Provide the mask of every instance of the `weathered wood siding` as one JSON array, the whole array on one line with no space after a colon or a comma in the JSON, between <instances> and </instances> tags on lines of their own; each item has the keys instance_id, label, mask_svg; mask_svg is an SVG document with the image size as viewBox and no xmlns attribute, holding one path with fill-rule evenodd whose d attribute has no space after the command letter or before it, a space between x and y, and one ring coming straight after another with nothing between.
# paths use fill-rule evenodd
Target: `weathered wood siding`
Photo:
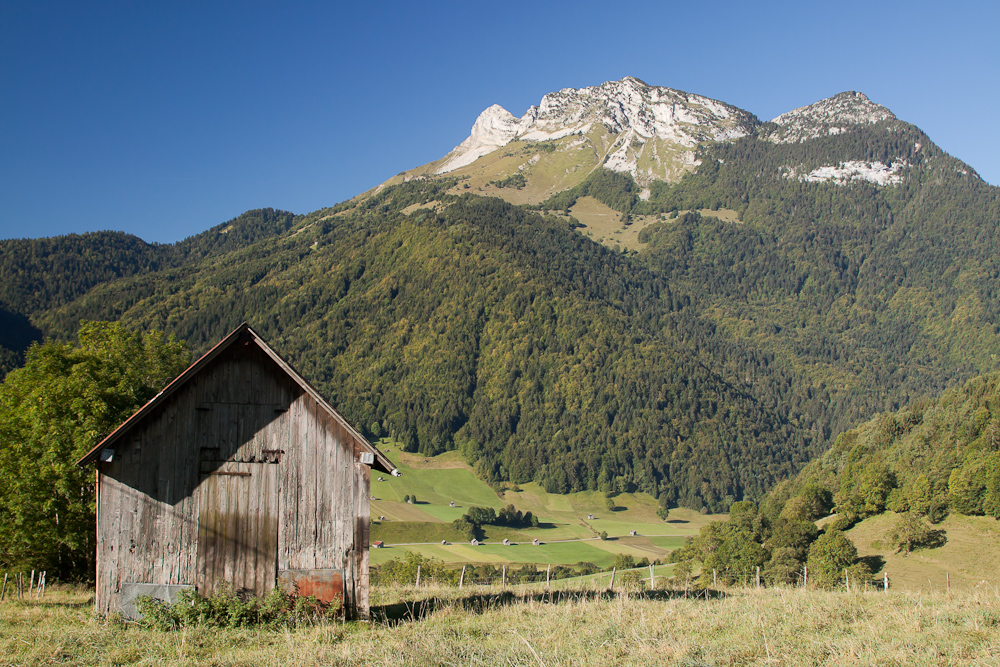
<instances>
[{"instance_id":1,"label":"weathered wood siding","mask_svg":"<svg viewBox=\"0 0 1000 667\"><path fill-rule=\"evenodd\" d=\"M255 344L234 344L179 388L119 442L112 461L98 465L98 512L97 609L105 614L118 608L121 583L193 584L210 593L220 579L261 593L273 587L278 570L344 568L348 616L367 617L367 562L369 507L369 468L358 462L362 444Z\"/></svg>"}]
</instances>

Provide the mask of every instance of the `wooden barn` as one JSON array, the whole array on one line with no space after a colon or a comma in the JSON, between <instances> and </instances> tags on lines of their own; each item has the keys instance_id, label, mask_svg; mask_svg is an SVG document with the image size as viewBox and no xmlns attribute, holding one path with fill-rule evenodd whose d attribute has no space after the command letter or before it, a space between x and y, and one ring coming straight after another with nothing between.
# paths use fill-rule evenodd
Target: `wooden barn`
<instances>
[{"instance_id":1,"label":"wooden barn","mask_svg":"<svg viewBox=\"0 0 1000 667\"><path fill-rule=\"evenodd\" d=\"M192 587L209 595L223 583L261 595L278 585L326 599L341 595L347 618L368 618L370 468L397 475L395 467L248 326L244 323L186 370L79 461L79 465L97 464L97 535L96 610L132 612L131 599L142 594L171 600L179 590Z\"/></svg>"}]
</instances>

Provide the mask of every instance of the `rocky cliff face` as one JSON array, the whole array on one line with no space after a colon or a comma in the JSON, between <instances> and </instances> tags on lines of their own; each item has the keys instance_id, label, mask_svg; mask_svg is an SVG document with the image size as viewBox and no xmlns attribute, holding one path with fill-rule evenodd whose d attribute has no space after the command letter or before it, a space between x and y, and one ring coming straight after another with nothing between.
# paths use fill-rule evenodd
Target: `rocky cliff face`
<instances>
[{"instance_id":1,"label":"rocky cliff face","mask_svg":"<svg viewBox=\"0 0 1000 667\"><path fill-rule=\"evenodd\" d=\"M737 140L748 135L778 145L798 144L831 137L879 123L888 123L896 130L911 127L861 92L845 92L783 114L764 124L751 113L717 100L664 87L652 86L631 76L618 80L580 89L568 88L548 94L518 118L497 104L485 109L476 121L468 138L442 159L413 171L414 175L453 174L477 179L471 185L518 203L535 202L573 186L599 166L629 174L643 189L640 196L648 196L651 181L675 182L698 165L696 150L703 143ZM843 185L864 180L883 187L900 183L912 163L909 158L923 150L916 142L906 156L881 160L828 146L825 158L804 163L786 163L779 168L785 177L810 182L832 182ZM535 190L522 195L486 188L486 184L501 181L516 173ZM504 161L493 153L510 144Z\"/></svg>"},{"instance_id":2,"label":"rocky cliff face","mask_svg":"<svg viewBox=\"0 0 1000 667\"><path fill-rule=\"evenodd\" d=\"M694 147L702 142L734 139L751 133L759 123L755 116L736 107L708 98L663 87L650 86L632 76L620 80L580 89L569 88L545 95L537 106L532 106L519 119L498 105L489 106L478 118L469 137L452 151L436 169L436 173L447 173L461 168L515 140L535 142L556 140L576 134L594 146L607 168L629 173L641 183L654 179L673 180L694 164Z\"/></svg>"},{"instance_id":3,"label":"rocky cliff face","mask_svg":"<svg viewBox=\"0 0 1000 667\"><path fill-rule=\"evenodd\" d=\"M896 120L894 114L888 109L873 102L862 93L851 91L842 93L807 106L790 111L775 118L771 121L776 127L762 132L762 137L775 143L796 143L819 137L838 134L851 126L869 124L887 120Z\"/></svg>"}]
</instances>

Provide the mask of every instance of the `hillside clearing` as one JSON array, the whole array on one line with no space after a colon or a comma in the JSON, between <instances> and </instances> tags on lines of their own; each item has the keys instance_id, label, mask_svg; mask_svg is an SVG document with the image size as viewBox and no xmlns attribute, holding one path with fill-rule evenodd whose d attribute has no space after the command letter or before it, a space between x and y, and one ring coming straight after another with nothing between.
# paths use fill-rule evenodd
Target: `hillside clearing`
<instances>
[{"instance_id":1,"label":"hillside clearing","mask_svg":"<svg viewBox=\"0 0 1000 667\"><path fill-rule=\"evenodd\" d=\"M887 544L886 535L899 519L893 512L886 513L865 520L846 533L855 544L861 557L875 557L885 561L882 569L873 568L878 579L882 572L887 572L893 588L911 591L945 591L949 586L953 590L971 590L988 585L996 585L996 574L1000 569L1000 524L991 517L951 515L933 528L944 530L947 541L942 547L915 550L909 554L896 553Z\"/></svg>"}]
</instances>

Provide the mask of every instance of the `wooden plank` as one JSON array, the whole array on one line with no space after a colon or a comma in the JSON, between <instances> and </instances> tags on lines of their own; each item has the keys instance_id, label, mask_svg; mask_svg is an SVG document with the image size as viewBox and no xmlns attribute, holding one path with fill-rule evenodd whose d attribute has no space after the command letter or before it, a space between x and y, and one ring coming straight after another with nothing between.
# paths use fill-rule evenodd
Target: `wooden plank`
<instances>
[{"instance_id":1,"label":"wooden plank","mask_svg":"<svg viewBox=\"0 0 1000 667\"><path fill-rule=\"evenodd\" d=\"M192 456L192 452L200 451L197 428L199 414L195 409L198 403L197 380L196 377L183 394L183 401L179 404L178 411L183 420L176 436L174 460L172 499L171 497L173 522L171 533L174 537L175 543L172 554L172 571L169 583L182 584L194 584L194 580L190 578L192 570L188 553L192 547L191 534L187 525L192 521L197 524L197 517L190 515L190 497L196 493L197 477L191 478L192 469L197 474L197 455Z\"/></svg>"},{"instance_id":2,"label":"wooden plank","mask_svg":"<svg viewBox=\"0 0 1000 667\"><path fill-rule=\"evenodd\" d=\"M322 419L316 419L317 424L315 441L316 464L315 487L316 491L317 535L315 544L316 568L338 568L342 566L336 561L336 531L334 502L333 495L336 482L333 469L336 465L336 453L331 447L331 436Z\"/></svg>"},{"instance_id":3,"label":"wooden plank","mask_svg":"<svg viewBox=\"0 0 1000 667\"><path fill-rule=\"evenodd\" d=\"M246 587L252 590L259 596L267 592L263 576L259 576L260 572L260 561L266 559L266 554L262 553L260 547L261 543L267 536L262 533L260 524L263 516L269 512L269 478L266 464L250 464L252 475L249 480L245 514L243 524L246 541L243 557L244 562L242 579Z\"/></svg>"},{"instance_id":4,"label":"wooden plank","mask_svg":"<svg viewBox=\"0 0 1000 667\"><path fill-rule=\"evenodd\" d=\"M355 546L354 526L355 500L355 489L354 458L349 444L350 436L341 423L337 420L330 418L330 429L334 436L338 452L338 464L336 472L339 493L335 501L338 518L339 549L345 572L350 573L352 588L354 584L352 566L349 561L352 557Z\"/></svg>"},{"instance_id":5,"label":"wooden plank","mask_svg":"<svg viewBox=\"0 0 1000 667\"><path fill-rule=\"evenodd\" d=\"M171 487L171 476L175 474L174 456L176 451L177 430L179 418L177 411L179 395L175 393L164 402L162 439L153 450L155 465L155 482L153 491L146 497L147 511L154 516L153 538L150 543L151 571L149 583L169 583L170 575L170 556L176 543L176 537L173 533L174 527L170 501Z\"/></svg>"},{"instance_id":6,"label":"wooden plank","mask_svg":"<svg viewBox=\"0 0 1000 667\"><path fill-rule=\"evenodd\" d=\"M282 439L278 441L277 447L286 451L279 462L278 491L280 497L278 531L278 570L292 569L292 546L296 540L299 499L297 494L300 451L298 444L301 440L299 429L301 421L300 416L303 401L299 399L292 403L288 412L284 414L285 428L281 434Z\"/></svg>"},{"instance_id":7,"label":"wooden plank","mask_svg":"<svg viewBox=\"0 0 1000 667\"><path fill-rule=\"evenodd\" d=\"M230 472L235 473L229 481L231 488L233 504L230 510L232 530L228 537L232 545L230 558L232 559L231 566L232 578L226 578L238 588L246 586L248 561L254 542L249 541L247 533L250 516L249 512L250 500L256 481L251 471L245 469L251 464L239 464L237 469Z\"/></svg>"},{"instance_id":8,"label":"wooden plank","mask_svg":"<svg viewBox=\"0 0 1000 667\"><path fill-rule=\"evenodd\" d=\"M211 574L208 570L211 565L212 559L209 555L209 551L213 544L210 538L211 527L207 508L212 506L211 496L213 492L213 486L216 482L212 480L205 480L200 483L198 487L199 506L198 521L198 533L197 544L198 552L196 568L197 584L199 591L204 595L210 595L209 583Z\"/></svg>"},{"instance_id":9,"label":"wooden plank","mask_svg":"<svg viewBox=\"0 0 1000 667\"><path fill-rule=\"evenodd\" d=\"M224 513L224 522L225 526L222 547L217 549L221 556L221 568L217 563L217 570L221 569L223 581L236 583L236 567L238 556L240 505L245 487L244 480L234 477L225 477L221 479L225 490Z\"/></svg>"},{"instance_id":10,"label":"wooden plank","mask_svg":"<svg viewBox=\"0 0 1000 667\"><path fill-rule=\"evenodd\" d=\"M358 618L369 619L369 551L370 529L370 467L358 461L354 464L359 503L354 507L354 514L357 530L355 537L356 583L356 596L355 607Z\"/></svg>"},{"instance_id":11,"label":"wooden plank","mask_svg":"<svg viewBox=\"0 0 1000 667\"><path fill-rule=\"evenodd\" d=\"M262 464L263 472L261 499L266 499L266 511L261 511L258 518L258 531L257 542L260 554L257 565L256 584L259 594L264 594L275 586L277 578L277 543L279 498L277 486L278 468L277 464Z\"/></svg>"},{"instance_id":12,"label":"wooden plank","mask_svg":"<svg viewBox=\"0 0 1000 667\"><path fill-rule=\"evenodd\" d=\"M300 556L298 569L316 569L317 508L316 503L316 493L317 465L316 456L318 447L319 427L314 406L307 404L309 408L302 413L307 421L304 425L306 436L301 443L302 451L300 482L301 487L299 493L302 505L302 510L299 552Z\"/></svg>"}]
</instances>

